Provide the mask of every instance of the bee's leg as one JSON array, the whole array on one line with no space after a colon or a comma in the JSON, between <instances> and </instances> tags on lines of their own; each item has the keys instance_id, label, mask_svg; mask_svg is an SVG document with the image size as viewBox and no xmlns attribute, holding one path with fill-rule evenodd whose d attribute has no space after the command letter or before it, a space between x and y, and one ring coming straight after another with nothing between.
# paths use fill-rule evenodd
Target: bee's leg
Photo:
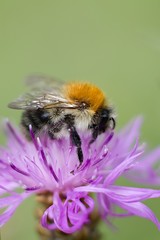
<instances>
[{"instance_id":1,"label":"bee's leg","mask_svg":"<svg viewBox=\"0 0 160 240\"><path fill-rule=\"evenodd\" d=\"M114 130L116 126L116 122L114 118L112 117L111 116L110 120L112 123L112 130Z\"/></svg>"},{"instance_id":2,"label":"bee's leg","mask_svg":"<svg viewBox=\"0 0 160 240\"><path fill-rule=\"evenodd\" d=\"M80 164L82 164L83 160L83 154L81 146L81 140L77 132L75 127L73 126L68 129L69 130L71 139L73 144L75 145L77 149L77 153Z\"/></svg>"},{"instance_id":3,"label":"bee's leg","mask_svg":"<svg viewBox=\"0 0 160 240\"><path fill-rule=\"evenodd\" d=\"M99 134L99 130L98 126L92 126L92 138L90 142L88 143L91 144L97 139L97 138Z\"/></svg>"},{"instance_id":4,"label":"bee's leg","mask_svg":"<svg viewBox=\"0 0 160 240\"><path fill-rule=\"evenodd\" d=\"M65 122L67 125L68 131L69 131L72 143L76 146L77 150L77 153L80 164L81 165L83 161L83 154L81 146L81 141L80 136L79 136L77 131L74 125L74 117L71 115L69 114L65 116Z\"/></svg>"}]
</instances>

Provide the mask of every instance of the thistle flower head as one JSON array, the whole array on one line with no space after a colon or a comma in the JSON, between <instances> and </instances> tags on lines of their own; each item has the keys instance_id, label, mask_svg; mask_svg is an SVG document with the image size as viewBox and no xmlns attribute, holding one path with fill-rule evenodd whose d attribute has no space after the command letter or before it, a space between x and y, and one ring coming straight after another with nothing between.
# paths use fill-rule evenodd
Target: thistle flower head
<instances>
[{"instance_id":1,"label":"thistle flower head","mask_svg":"<svg viewBox=\"0 0 160 240\"><path fill-rule=\"evenodd\" d=\"M52 196L52 203L45 211L42 217L41 222L44 227L50 230L58 229L69 234L81 229L84 224L88 223L90 214L97 205L99 213L103 220L108 222L108 217L123 217L135 215L151 220L160 230L160 223L151 210L141 202L147 199L160 197L160 190L144 188L137 188L117 185L116 182L121 176L133 176L133 171L143 171L141 164L141 159L152 162L156 155L156 160L160 155L160 151L155 151L154 153L144 157L144 146L138 144L139 128L141 123L141 119L137 119L117 134L110 131L100 135L94 143L90 144L90 136L84 134L81 136L84 159L83 163L79 165L75 146L71 143L69 138L65 138L58 140L52 140L46 136L39 138L35 137L30 125L30 134L33 141L27 141L18 129L17 129L8 122L6 122L6 131L8 139L7 146L0 148L0 208L4 210L0 216L0 226L4 225L10 218L23 200L32 195L40 193L44 191L49 191ZM116 206L120 207L123 211L121 214L116 211ZM96 198L91 198L91 193L96 193ZM16 190L21 188L21 192Z\"/></svg>"}]
</instances>

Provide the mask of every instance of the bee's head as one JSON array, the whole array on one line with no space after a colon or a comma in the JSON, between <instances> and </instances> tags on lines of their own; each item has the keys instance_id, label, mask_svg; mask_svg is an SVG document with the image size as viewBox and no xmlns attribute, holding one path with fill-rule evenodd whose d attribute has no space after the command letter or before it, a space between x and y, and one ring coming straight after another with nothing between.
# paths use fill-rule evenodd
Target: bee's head
<instances>
[{"instance_id":1,"label":"bee's head","mask_svg":"<svg viewBox=\"0 0 160 240\"><path fill-rule=\"evenodd\" d=\"M116 124L115 118L113 114L113 109L111 108L105 107L101 109L100 108L99 115L99 127L102 131L102 132L106 130L109 126L112 129L114 129Z\"/></svg>"}]
</instances>

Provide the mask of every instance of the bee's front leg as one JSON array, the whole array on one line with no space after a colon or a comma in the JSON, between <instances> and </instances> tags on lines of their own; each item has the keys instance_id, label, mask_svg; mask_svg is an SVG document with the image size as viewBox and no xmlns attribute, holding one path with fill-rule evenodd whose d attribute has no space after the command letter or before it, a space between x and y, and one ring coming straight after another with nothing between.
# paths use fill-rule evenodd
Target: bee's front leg
<instances>
[{"instance_id":1,"label":"bee's front leg","mask_svg":"<svg viewBox=\"0 0 160 240\"><path fill-rule=\"evenodd\" d=\"M83 161L83 154L81 146L81 140L79 135L74 125L74 117L70 114L69 114L65 116L65 122L67 126L68 130L69 131L72 143L76 146L77 150L77 153L80 164L81 165Z\"/></svg>"},{"instance_id":2,"label":"bee's front leg","mask_svg":"<svg viewBox=\"0 0 160 240\"><path fill-rule=\"evenodd\" d=\"M90 144L92 144L97 138L99 134L99 130L98 126L93 126L91 127L92 131L92 138L89 143Z\"/></svg>"},{"instance_id":3,"label":"bee's front leg","mask_svg":"<svg viewBox=\"0 0 160 240\"><path fill-rule=\"evenodd\" d=\"M82 164L83 160L83 154L81 146L81 140L77 132L75 127L73 126L69 128L68 129L70 133L70 136L73 144L77 147L77 153L80 164Z\"/></svg>"}]
</instances>

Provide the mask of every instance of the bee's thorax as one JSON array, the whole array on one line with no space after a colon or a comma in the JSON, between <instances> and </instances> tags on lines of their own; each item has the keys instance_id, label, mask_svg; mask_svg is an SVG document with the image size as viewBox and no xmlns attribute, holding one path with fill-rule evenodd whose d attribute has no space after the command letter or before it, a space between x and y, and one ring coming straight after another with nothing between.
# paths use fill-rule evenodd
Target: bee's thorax
<instances>
[{"instance_id":1,"label":"bee's thorax","mask_svg":"<svg viewBox=\"0 0 160 240\"><path fill-rule=\"evenodd\" d=\"M64 94L65 94L67 99L74 103L77 102L82 104L81 106L85 105L86 103L86 108L89 108L95 112L100 108L101 108L105 105L103 104L108 104L106 101L104 94L100 89L93 85L89 83L80 83L76 82L74 83L70 83L65 86L64 90Z\"/></svg>"}]
</instances>

